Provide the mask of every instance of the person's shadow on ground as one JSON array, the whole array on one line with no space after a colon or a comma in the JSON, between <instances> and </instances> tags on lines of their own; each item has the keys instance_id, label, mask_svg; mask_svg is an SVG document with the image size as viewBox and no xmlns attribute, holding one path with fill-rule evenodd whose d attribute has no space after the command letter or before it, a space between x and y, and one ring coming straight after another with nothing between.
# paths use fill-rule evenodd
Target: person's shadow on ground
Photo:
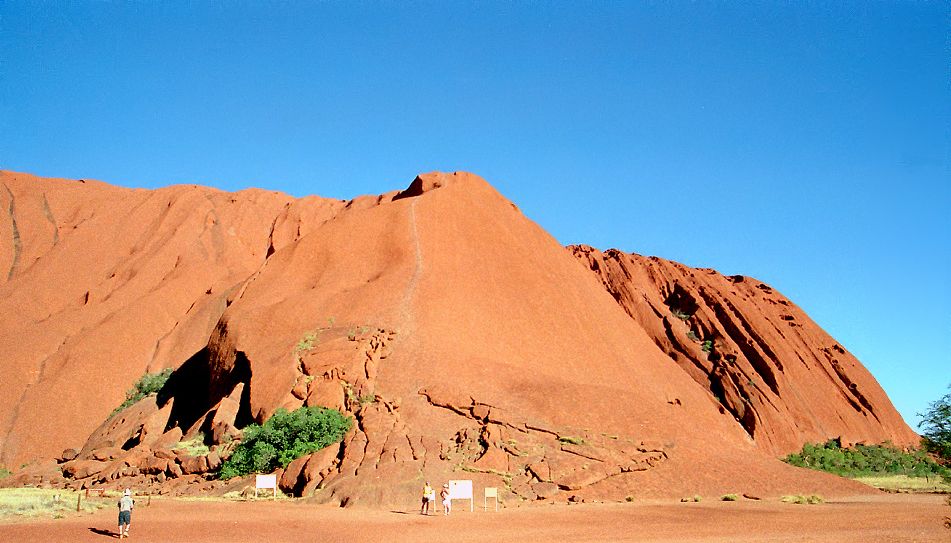
<instances>
[{"instance_id":1,"label":"person's shadow on ground","mask_svg":"<svg viewBox=\"0 0 951 543\"><path fill-rule=\"evenodd\" d=\"M92 527L88 530L96 534L106 536L111 538L115 538L117 536L110 530L98 528Z\"/></svg>"}]
</instances>

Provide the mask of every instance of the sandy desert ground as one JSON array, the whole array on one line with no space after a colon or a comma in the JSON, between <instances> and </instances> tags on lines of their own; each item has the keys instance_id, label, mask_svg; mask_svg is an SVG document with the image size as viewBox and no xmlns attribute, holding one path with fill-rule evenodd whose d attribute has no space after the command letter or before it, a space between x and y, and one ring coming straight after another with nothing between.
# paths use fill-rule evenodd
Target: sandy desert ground
<instances>
[{"instance_id":1,"label":"sandy desert ground","mask_svg":"<svg viewBox=\"0 0 951 543\"><path fill-rule=\"evenodd\" d=\"M650 502L606 504L549 505L508 509L497 512L470 512L459 506L452 516L421 516L415 510L393 511L330 508L299 502L227 502L157 499L136 509L130 541L142 542L315 542L435 541L444 542L531 541L718 542L934 542L949 543L951 531L943 526L943 518L951 513L944 496L892 494L833 500L817 505L792 505L773 500L732 502L708 501L697 503ZM54 520L6 522L0 525L0 542L33 541L94 542L114 539L116 513L110 507L97 513Z\"/></svg>"}]
</instances>

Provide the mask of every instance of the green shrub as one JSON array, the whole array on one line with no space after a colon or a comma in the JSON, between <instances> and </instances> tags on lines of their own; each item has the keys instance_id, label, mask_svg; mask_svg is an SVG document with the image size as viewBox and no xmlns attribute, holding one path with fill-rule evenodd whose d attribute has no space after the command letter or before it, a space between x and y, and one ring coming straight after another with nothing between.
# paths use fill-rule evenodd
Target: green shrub
<instances>
[{"instance_id":1,"label":"green shrub","mask_svg":"<svg viewBox=\"0 0 951 543\"><path fill-rule=\"evenodd\" d=\"M577 445L584 445L585 443L584 439L582 438L571 436L559 436L558 441L562 443Z\"/></svg>"},{"instance_id":2,"label":"green shrub","mask_svg":"<svg viewBox=\"0 0 951 543\"><path fill-rule=\"evenodd\" d=\"M295 349L298 353L311 350L318 344L320 343L320 329L306 333L300 340L295 347Z\"/></svg>"},{"instance_id":3,"label":"green shrub","mask_svg":"<svg viewBox=\"0 0 951 543\"><path fill-rule=\"evenodd\" d=\"M888 445L858 445L853 448L842 448L836 440L831 440L823 444L805 444L801 452L788 455L784 461L792 465L833 473L841 476L852 477L888 474L893 475L906 475L912 477L934 477L951 475L951 470L937 464L925 451L919 450L904 451Z\"/></svg>"},{"instance_id":4,"label":"green shrub","mask_svg":"<svg viewBox=\"0 0 951 543\"><path fill-rule=\"evenodd\" d=\"M220 478L227 479L252 473L268 473L279 467L285 467L296 458L315 452L341 440L352 425L352 420L336 410L319 407L303 407L292 412L280 408L262 425L252 424L244 429L242 440L236 446L233 453L224 463L219 473Z\"/></svg>"},{"instance_id":5,"label":"green shrub","mask_svg":"<svg viewBox=\"0 0 951 543\"><path fill-rule=\"evenodd\" d=\"M947 460L951 460L951 391L941 398L930 403L927 411L918 415L923 418L918 427L922 429L923 443L925 448Z\"/></svg>"},{"instance_id":6,"label":"green shrub","mask_svg":"<svg viewBox=\"0 0 951 543\"><path fill-rule=\"evenodd\" d=\"M685 321L691 318L691 314L679 309L672 309L671 311L672 315L681 320Z\"/></svg>"},{"instance_id":7,"label":"green shrub","mask_svg":"<svg viewBox=\"0 0 951 543\"><path fill-rule=\"evenodd\" d=\"M726 494L721 497L722 502L723 501L738 501L739 497L735 494Z\"/></svg>"},{"instance_id":8,"label":"green shrub","mask_svg":"<svg viewBox=\"0 0 951 543\"><path fill-rule=\"evenodd\" d=\"M0 467L0 479L6 478L12 474L12 472L4 467Z\"/></svg>"},{"instance_id":9,"label":"green shrub","mask_svg":"<svg viewBox=\"0 0 951 543\"><path fill-rule=\"evenodd\" d=\"M712 352L714 347L713 342L712 340L705 340L702 344L701 348L704 353L708 353Z\"/></svg>"},{"instance_id":10,"label":"green shrub","mask_svg":"<svg viewBox=\"0 0 951 543\"><path fill-rule=\"evenodd\" d=\"M146 373L135 383L134 387L126 392L126 398L123 403L114 410L111 415L114 415L144 398L150 394L157 393L163 388L174 370L167 368L160 372L152 374Z\"/></svg>"}]
</instances>

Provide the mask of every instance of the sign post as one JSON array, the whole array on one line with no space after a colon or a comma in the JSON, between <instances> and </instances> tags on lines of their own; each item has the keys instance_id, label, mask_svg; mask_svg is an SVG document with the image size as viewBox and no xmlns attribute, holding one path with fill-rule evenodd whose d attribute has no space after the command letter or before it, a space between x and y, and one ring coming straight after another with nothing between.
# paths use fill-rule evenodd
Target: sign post
<instances>
[{"instance_id":1,"label":"sign post","mask_svg":"<svg viewBox=\"0 0 951 543\"><path fill-rule=\"evenodd\" d=\"M470 511L474 510L473 500L472 481L470 480L451 480L448 482L449 488L449 500L462 499L468 499L470 502Z\"/></svg>"},{"instance_id":2,"label":"sign post","mask_svg":"<svg viewBox=\"0 0 951 543\"><path fill-rule=\"evenodd\" d=\"M484 511L487 510L487 499L492 496L495 500L495 511L498 511L498 487L486 487L484 490Z\"/></svg>"},{"instance_id":3,"label":"sign post","mask_svg":"<svg viewBox=\"0 0 951 543\"><path fill-rule=\"evenodd\" d=\"M276 499L276 489L277 487L276 474L271 474L267 475L256 475L255 498L257 498L259 488L260 489L272 489L272 499Z\"/></svg>"}]
</instances>

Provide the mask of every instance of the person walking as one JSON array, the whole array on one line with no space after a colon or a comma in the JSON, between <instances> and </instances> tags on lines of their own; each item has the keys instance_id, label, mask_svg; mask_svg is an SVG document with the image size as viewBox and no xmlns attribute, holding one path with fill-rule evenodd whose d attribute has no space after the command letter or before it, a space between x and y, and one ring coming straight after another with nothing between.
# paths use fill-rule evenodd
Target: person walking
<instances>
[{"instance_id":1,"label":"person walking","mask_svg":"<svg viewBox=\"0 0 951 543\"><path fill-rule=\"evenodd\" d=\"M429 482L427 481L424 486L423 490L421 510L421 514L430 515L431 502L434 501L435 493Z\"/></svg>"},{"instance_id":2,"label":"person walking","mask_svg":"<svg viewBox=\"0 0 951 543\"><path fill-rule=\"evenodd\" d=\"M124 537L128 538L131 524L131 513L134 506L134 501L131 496L131 490L127 488L124 492L118 503L119 512L118 521L118 531L120 539Z\"/></svg>"},{"instance_id":3,"label":"person walking","mask_svg":"<svg viewBox=\"0 0 951 543\"><path fill-rule=\"evenodd\" d=\"M444 484L440 492L440 496L441 498L444 511L444 515L449 515L451 511L451 502L448 484Z\"/></svg>"}]
</instances>

